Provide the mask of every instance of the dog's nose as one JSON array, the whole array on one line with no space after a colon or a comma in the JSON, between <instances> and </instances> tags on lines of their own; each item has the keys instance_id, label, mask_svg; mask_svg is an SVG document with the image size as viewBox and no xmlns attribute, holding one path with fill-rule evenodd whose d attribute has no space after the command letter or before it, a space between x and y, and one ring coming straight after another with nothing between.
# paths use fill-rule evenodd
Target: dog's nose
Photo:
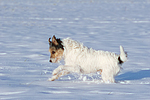
<instances>
[{"instance_id":1,"label":"dog's nose","mask_svg":"<svg viewBox=\"0 0 150 100\"><path fill-rule=\"evenodd\" d=\"M52 62L52 60L48 61L51 62Z\"/></svg>"}]
</instances>

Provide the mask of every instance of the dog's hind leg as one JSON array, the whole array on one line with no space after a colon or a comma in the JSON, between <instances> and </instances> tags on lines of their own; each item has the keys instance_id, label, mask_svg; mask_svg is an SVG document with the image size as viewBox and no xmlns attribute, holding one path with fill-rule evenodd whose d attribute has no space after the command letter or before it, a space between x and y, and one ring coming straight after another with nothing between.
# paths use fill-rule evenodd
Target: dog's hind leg
<instances>
[{"instance_id":1,"label":"dog's hind leg","mask_svg":"<svg viewBox=\"0 0 150 100\"><path fill-rule=\"evenodd\" d=\"M102 74L102 78L105 83L114 83L115 82L114 75L109 71L103 71Z\"/></svg>"}]
</instances>

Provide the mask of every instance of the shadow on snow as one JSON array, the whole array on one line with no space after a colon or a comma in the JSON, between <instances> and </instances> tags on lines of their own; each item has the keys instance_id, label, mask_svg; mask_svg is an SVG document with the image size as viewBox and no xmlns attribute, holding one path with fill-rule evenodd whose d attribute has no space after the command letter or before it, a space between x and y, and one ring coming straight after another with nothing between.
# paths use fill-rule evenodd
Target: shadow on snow
<instances>
[{"instance_id":1,"label":"shadow on snow","mask_svg":"<svg viewBox=\"0 0 150 100\"><path fill-rule=\"evenodd\" d=\"M140 70L142 71L134 72L127 72L123 74L117 76L116 79L119 80L139 80L145 78L150 78L150 70Z\"/></svg>"}]
</instances>

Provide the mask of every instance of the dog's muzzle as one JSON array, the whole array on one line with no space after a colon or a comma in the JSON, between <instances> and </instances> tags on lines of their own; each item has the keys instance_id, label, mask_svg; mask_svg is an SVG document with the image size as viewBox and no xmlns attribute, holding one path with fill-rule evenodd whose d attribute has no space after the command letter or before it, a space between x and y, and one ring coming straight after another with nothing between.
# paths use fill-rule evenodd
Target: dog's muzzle
<instances>
[{"instance_id":1,"label":"dog's muzzle","mask_svg":"<svg viewBox=\"0 0 150 100\"><path fill-rule=\"evenodd\" d=\"M53 63L57 63L57 58L50 58L49 62Z\"/></svg>"}]
</instances>

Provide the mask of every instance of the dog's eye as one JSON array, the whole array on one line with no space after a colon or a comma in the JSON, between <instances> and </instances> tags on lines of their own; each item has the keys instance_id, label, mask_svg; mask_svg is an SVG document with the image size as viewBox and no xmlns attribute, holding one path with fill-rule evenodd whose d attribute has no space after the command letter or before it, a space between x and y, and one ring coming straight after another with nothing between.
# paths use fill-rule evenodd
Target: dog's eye
<instances>
[{"instance_id":1,"label":"dog's eye","mask_svg":"<svg viewBox=\"0 0 150 100\"><path fill-rule=\"evenodd\" d=\"M52 51L52 54L55 54L55 51Z\"/></svg>"}]
</instances>

